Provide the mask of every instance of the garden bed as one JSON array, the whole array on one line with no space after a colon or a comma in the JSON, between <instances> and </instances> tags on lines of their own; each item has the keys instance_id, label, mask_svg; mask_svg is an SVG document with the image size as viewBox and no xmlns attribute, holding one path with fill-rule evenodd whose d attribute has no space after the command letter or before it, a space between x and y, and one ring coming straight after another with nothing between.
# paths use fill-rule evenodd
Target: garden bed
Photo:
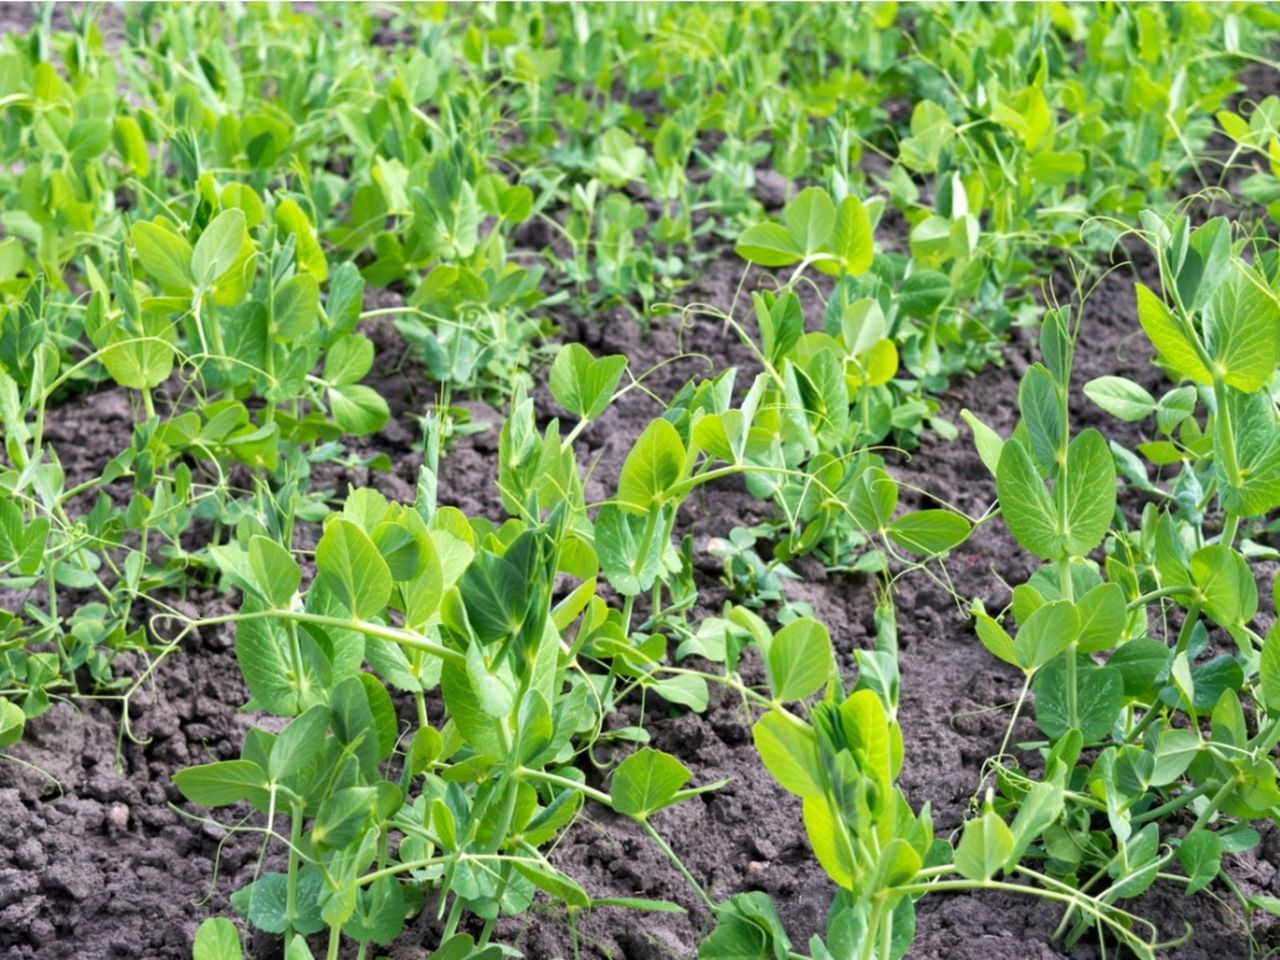
<instances>
[{"instance_id":1,"label":"garden bed","mask_svg":"<svg viewBox=\"0 0 1280 960\"><path fill-rule=\"evenodd\" d=\"M162 663L130 705L132 741L121 743L121 769L114 769L120 709L116 702L61 704L35 723L12 755L30 766L5 763L1 777L11 824L0 850L0 928L13 960L52 960L74 942L81 957L184 958L201 919L228 910L227 896L254 876L259 838L186 815L170 776L195 761L232 758L253 718L238 711L246 696L233 655L231 628L202 629ZM684 760L705 782L731 777L730 785L659 817L658 824L698 879L720 896L751 890L769 891L796 942L822 930L833 887L815 871L795 799L780 791L759 764L739 702L721 692L704 715L660 707L639 718L634 704L615 719L618 725L643 721L656 746ZM903 695L899 719L910 744L902 782L913 804L931 803L940 836L961 826L978 792L985 763L998 747L1019 679L985 652L956 602L926 577L917 573L897 590ZM690 956L710 919L683 880L627 819L590 805L553 854L553 861L598 896L635 895L674 900L691 911L686 918L601 909L579 919L582 956L641 958ZM929 898L922 909L912 959L1066 957L1048 936L1058 921L1053 907L1018 896L988 893ZM683 352L699 356L670 365L651 388L666 398L703 366L751 368L752 358L712 319L658 319L647 332L619 318L604 326L568 323L566 332L599 354L624 353L640 371ZM395 416L360 452L389 454L393 471L333 471L322 478L328 488L373 484L391 497L411 498L421 454L415 442L422 374L389 324L377 333L380 361L400 369L372 374ZM1129 267L1120 267L1086 302L1077 386L1099 375L1125 375L1157 390L1160 376L1136 330ZM819 563L803 562L785 592L829 625L843 667L853 670L852 650L874 646L874 580L864 575L827 573ZM69 475L96 476L105 459L128 442L130 423L124 391L106 390L58 408L48 429L73 455ZM994 483L970 444L925 436L919 449L896 459L894 473L977 514L995 498ZM1175 889L1157 886L1138 907L1172 937L1191 922L1193 939L1166 955L1180 960L1247 955L1248 941L1235 917L1208 898L1186 899ZM716 559L705 554L707 538L761 521L767 509L733 480L716 483L680 519L679 530L694 534L699 548L699 615L717 615L727 594ZM489 430L459 439L442 460L441 499L475 515L501 518L494 462L499 411L473 404L475 419L493 419ZM947 560L958 595L983 597L993 609L1008 602L1004 582L1020 582L1034 569L1002 528L986 526ZM1030 336L1017 336L1006 350L1004 364L960 380L942 397L949 420L968 408L1003 433L1015 424L1017 384L1035 352ZM597 461L596 476L615 476L633 438L657 407L634 393L585 432L579 444L583 462ZM567 918L551 908L503 923L502 937L532 957L569 956L573 941ZM1245 891L1280 894L1274 861L1280 838L1268 827L1261 853L1238 858L1230 870ZM740 260L727 255L714 262L687 298L727 308L741 274ZM387 955L415 959L436 942L440 926L424 916L408 928ZM235 599L201 590L182 601L194 616L233 610ZM552 415L548 394L538 393L544 416ZM1030 739L1035 729L1025 717L1019 730Z\"/></svg>"}]
</instances>

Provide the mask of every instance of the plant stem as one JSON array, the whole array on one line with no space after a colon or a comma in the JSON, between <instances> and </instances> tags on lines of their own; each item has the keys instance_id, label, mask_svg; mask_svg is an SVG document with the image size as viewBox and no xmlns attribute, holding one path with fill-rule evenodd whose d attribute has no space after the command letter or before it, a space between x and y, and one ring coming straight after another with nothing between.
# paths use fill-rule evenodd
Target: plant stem
<instances>
[{"instance_id":1,"label":"plant stem","mask_svg":"<svg viewBox=\"0 0 1280 960\"><path fill-rule=\"evenodd\" d=\"M260 611L243 612L215 617L185 621L193 628L258 619L273 618L300 623L307 623L353 631L432 654L456 666L465 666L465 655L410 631L352 618L333 617L301 611L281 609L272 609Z\"/></svg>"},{"instance_id":2,"label":"plant stem","mask_svg":"<svg viewBox=\"0 0 1280 960\"><path fill-rule=\"evenodd\" d=\"M691 874L680 859L664 839L648 821L647 818L636 818L638 822L685 880L697 891L708 910L714 914L716 908L716 904L705 890Z\"/></svg>"},{"instance_id":3,"label":"plant stem","mask_svg":"<svg viewBox=\"0 0 1280 960\"><path fill-rule=\"evenodd\" d=\"M1205 825L1216 813L1221 804L1238 785L1241 779L1238 773L1227 780L1211 798L1196 820L1191 829L1193 831Z\"/></svg>"},{"instance_id":4,"label":"plant stem","mask_svg":"<svg viewBox=\"0 0 1280 960\"><path fill-rule=\"evenodd\" d=\"M300 854L299 848L301 840L303 824L302 808L295 801L291 806L291 820L286 887L286 905L285 914L287 926L285 933L285 948L286 954L295 935L294 924L299 915L297 905L298 874Z\"/></svg>"},{"instance_id":5,"label":"plant stem","mask_svg":"<svg viewBox=\"0 0 1280 960\"><path fill-rule=\"evenodd\" d=\"M1217 781L1209 780L1165 803L1132 818L1132 822L1135 826L1144 824L1151 821L1160 819L1184 807L1196 799L1219 787Z\"/></svg>"}]
</instances>

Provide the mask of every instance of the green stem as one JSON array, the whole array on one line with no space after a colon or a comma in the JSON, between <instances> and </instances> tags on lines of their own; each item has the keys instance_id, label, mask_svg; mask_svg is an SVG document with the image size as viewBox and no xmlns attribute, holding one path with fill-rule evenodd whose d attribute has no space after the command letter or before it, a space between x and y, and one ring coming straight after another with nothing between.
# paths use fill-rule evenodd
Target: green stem
<instances>
[{"instance_id":1,"label":"green stem","mask_svg":"<svg viewBox=\"0 0 1280 960\"><path fill-rule=\"evenodd\" d=\"M576 791L588 798L612 810L613 804L611 796L600 791L565 777L543 771L522 766L517 768L512 775L518 779L534 779Z\"/></svg>"},{"instance_id":2,"label":"green stem","mask_svg":"<svg viewBox=\"0 0 1280 960\"><path fill-rule=\"evenodd\" d=\"M1237 534L1240 518L1238 514L1231 512L1226 512L1224 523L1220 539L1220 543L1230 546L1234 543Z\"/></svg>"},{"instance_id":3,"label":"green stem","mask_svg":"<svg viewBox=\"0 0 1280 960\"><path fill-rule=\"evenodd\" d=\"M1125 742L1131 744L1136 742L1137 740L1145 731L1162 713L1154 706L1149 707L1146 713L1138 723L1125 737Z\"/></svg>"},{"instance_id":4,"label":"green stem","mask_svg":"<svg viewBox=\"0 0 1280 960\"><path fill-rule=\"evenodd\" d=\"M295 802L291 806L291 822L286 887L286 903L285 916L287 925L285 933L285 949L286 953L295 935L294 924L299 915L297 904L297 895L300 851L303 823L303 814L299 804Z\"/></svg>"},{"instance_id":5,"label":"green stem","mask_svg":"<svg viewBox=\"0 0 1280 960\"><path fill-rule=\"evenodd\" d=\"M1167 802L1133 817L1132 821L1135 826L1141 825L1151 821L1158 820L1181 809L1198 798L1219 787L1217 781L1209 780Z\"/></svg>"},{"instance_id":6,"label":"green stem","mask_svg":"<svg viewBox=\"0 0 1280 960\"><path fill-rule=\"evenodd\" d=\"M674 851L646 819L642 818L635 818L638 822L685 880L697 891L704 904L710 912L715 913L716 904L705 890L691 874Z\"/></svg>"},{"instance_id":7,"label":"green stem","mask_svg":"<svg viewBox=\"0 0 1280 960\"><path fill-rule=\"evenodd\" d=\"M193 628L258 619L274 618L299 623L307 623L358 632L368 636L393 642L401 646L424 651L456 666L465 666L465 655L428 639L414 632L352 618L333 617L301 611L278 609L244 612L186 621Z\"/></svg>"},{"instance_id":8,"label":"green stem","mask_svg":"<svg viewBox=\"0 0 1280 960\"><path fill-rule=\"evenodd\" d=\"M1186 651L1199 616L1201 607L1199 603L1193 603L1187 608L1185 617L1176 642L1175 655Z\"/></svg>"},{"instance_id":9,"label":"green stem","mask_svg":"<svg viewBox=\"0 0 1280 960\"><path fill-rule=\"evenodd\" d=\"M1131 611L1145 606L1154 601L1162 598L1195 593L1197 589L1191 584L1177 584L1160 588L1141 595L1127 604L1127 609Z\"/></svg>"},{"instance_id":10,"label":"green stem","mask_svg":"<svg viewBox=\"0 0 1280 960\"><path fill-rule=\"evenodd\" d=\"M1220 805L1239 784L1241 779L1239 774L1235 774L1223 784L1220 788L1210 799L1208 803L1198 816L1191 829L1193 831L1205 825L1216 813Z\"/></svg>"}]
</instances>

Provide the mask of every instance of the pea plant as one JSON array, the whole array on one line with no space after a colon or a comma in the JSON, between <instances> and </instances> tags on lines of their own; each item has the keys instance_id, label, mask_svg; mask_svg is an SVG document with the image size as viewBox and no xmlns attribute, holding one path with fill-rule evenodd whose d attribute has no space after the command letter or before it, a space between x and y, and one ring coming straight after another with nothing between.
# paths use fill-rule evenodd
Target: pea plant
<instances>
[{"instance_id":1,"label":"pea plant","mask_svg":"<svg viewBox=\"0 0 1280 960\"><path fill-rule=\"evenodd\" d=\"M1023 862L1063 812L1071 764L1054 755L1048 758L1045 779L1028 790L1012 821L1007 823L989 797L980 815L964 823L957 844L935 836L928 804L915 811L896 784L906 749L897 720L897 664L891 658L884 673L863 672L849 690L836 668L828 632L814 621L795 620L774 634L754 615L738 607L729 618L761 648L769 679L769 695L754 695L762 710L751 731L763 764L782 787L802 800L803 822L817 861L840 890L832 902L825 937L814 936L808 946L812 958L856 957L860 960L898 960L908 952L915 934L915 901L931 892L991 889L1022 893L1060 903L1121 942L1137 956L1150 957L1161 947L1156 930L1114 906L1106 896L1091 896ZM699 949L700 958L791 955L791 944L766 893L737 894L719 908L716 928Z\"/></svg>"},{"instance_id":2,"label":"pea plant","mask_svg":"<svg viewBox=\"0 0 1280 960\"><path fill-rule=\"evenodd\" d=\"M1264 898L1245 897L1221 871L1224 857L1260 842L1250 822L1272 817L1279 797L1272 749L1278 741L1275 630L1262 637L1251 626L1260 607L1251 548L1236 541L1280 502L1275 451L1276 415L1269 388L1277 357L1273 331L1280 314L1263 261L1250 262L1223 218L1193 228L1185 216L1163 221L1148 214L1141 234L1157 260L1162 292L1136 284L1139 321L1175 386L1158 401L1140 385L1114 376L1091 381L1084 392L1103 409L1130 423L1156 419L1154 438L1131 452L1090 429L1071 437L1068 386L1077 327L1071 330L1062 311L1050 315L1040 337L1044 362L1030 367L1019 390L1020 425L1007 439L974 422L979 451L996 478L1001 514L1014 539L1045 564L1027 583L1015 585L1010 611L1016 633L975 603L977 635L995 656L1022 671L1026 679L1014 715L1032 690L1041 749L1069 768L1064 805L1036 853L1052 876L1110 902L1139 895L1158 879L1180 883L1193 894L1221 877L1245 913L1274 906ZM1001 746L997 809L1021 810L1039 785ZM1133 490L1149 496L1137 519L1116 505L1116 468ZM1072 943L1088 924L1070 909L1059 928ZM1148 465L1170 476L1152 479Z\"/></svg>"}]
</instances>

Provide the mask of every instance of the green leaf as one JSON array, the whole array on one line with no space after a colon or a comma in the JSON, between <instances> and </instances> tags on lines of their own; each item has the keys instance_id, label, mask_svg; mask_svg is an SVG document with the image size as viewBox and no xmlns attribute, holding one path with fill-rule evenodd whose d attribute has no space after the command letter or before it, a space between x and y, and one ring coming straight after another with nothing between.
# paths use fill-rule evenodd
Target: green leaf
<instances>
[{"instance_id":1,"label":"green leaf","mask_svg":"<svg viewBox=\"0 0 1280 960\"><path fill-rule=\"evenodd\" d=\"M568 876L544 862L531 862L527 860L513 861L514 868L537 887L563 903L568 907L580 909L591 906L591 900L581 886Z\"/></svg>"},{"instance_id":2,"label":"green leaf","mask_svg":"<svg viewBox=\"0 0 1280 960\"><path fill-rule=\"evenodd\" d=\"M1205 888L1219 873L1223 851L1221 841L1215 833L1203 828L1192 830L1178 845L1179 860L1190 882L1185 889L1185 895L1189 896Z\"/></svg>"},{"instance_id":3,"label":"green leaf","mask_svg":"<svg viewBox=\"0 0 1280 960\"><path fill-rule=\"evenodd\" d=\"M1042 782L1034 785L1021 800L1010 829L1014 842L1013 847L1001 868L1011 870L1019 864L1028 846L1051 825L1056 822L1064 807L1064 791L1061 784Z\"/></svg>"},{"instance_id":4,"label":"green leaf","mask_svg":"<svg viewBox=\"0 0 1280 960\"><path fill-rule=\"evenodd\" d=\"M1030 553L1044 560L1056 560L1064 555L1064 538L1060 532L1057 512L1038 470L1025 444L1015 439L1004 443L997 469L997 492L1006 525L1019 544Z\"/></svg>"},{"instance_id":5,"label":"green leaf","mask_svg":"<svg viewBox=\"0 0 1280 960\"><path fill-rule=\"evenodd\" d=\"M1262 699L1268 713L1273 716L1280 715L1280 625L1273 625L1267 634L1262 647L1259 666Z\"/></svg>"},{"instance_id":6,"label":"green leaf","mask_svg":"<svg viewBox=\"0 0 1280 960\"><path fill-rule=\"evenodd\" d=\"M275 289L272 304L273 331L279 341L288 343L304 339L318 328L320 309L319 286L313 274L299 272Z\"/></svg>"},{"instance_id":7,"label":"green leaf","mask_svg":"<svg viewBox=\"0 0 1280 960\"><path fill-rule=\"evenodd\" d=\"M386 400L371 388L360 384L345 384L330 388L327 395L334 422L347 433L358 437L379 431L389 418L390 413Z\"/></svg>"},{"instance_id":8,"label":"green leaf","mask_svg":"<svg viewBox=\"0 0 1280 960\"><path fill-rule=\"evenodd\" d=\"M1202 603L1205 613L1219 625L1227 628L1245 626L1257 612L1258 598L1256 583L1248 563L1241 555L1225 544L1213 544L1200 549L1192 556L1190 565L1193 582L1202 595Z\"/></svg>"},{"instance_id":9,"label":"green leaf","mask_svg":"<svg viewBox=\"0 0 1280 960\"><path fill-rule=\"evenodd\" d=\"M241 960L243 955L239 935L233 923L224 917L211 917L202 922L197 932L192 948L192 960Z\"/></svg>"},{"instance_id":10,"label":"green leaf","mask_svg":"<svg viewBox=\"0 0 1280 960\"><path fill-rule=\"evenodd\" d=\"M323 370L323 379L328 383L335 386L342 386L358 383L371 369L375 355L374 344L362 334L350 334L339 340L326 352Z\"/></svg>"},{"instance_id":11,"label":"green leaf","mask_svg":"<svg viewBox=\"0 0 1280 960\"><path fill-rule=\"evenodd\" d=\"M320 850L346 847L360 836L373 818L377 805L377 789L371 786L352 786L337 790L326 798L317 812L312 834L312 840Z\"/></svg>"},{"instance_id":12,"label":"green leaf","mask_svg":"<svg viewBox=\"0 0 1280 960\"><path fill-rule=\"evenodd\" d=\"M767 656L770 680L775 700L782 702L804 699L821 689L832 673L832 656L830 636L825 626L814 619L801 617L783 627L768 645Z\"/></svg>"},{"instance_id":13,"label":"green leaf","mask_svg":"<svg viewBox=\"0 0 1280 960\"><path fill-rule=\"evenodd\" d=\"M291 925L287 905L288 878L282 873L266 873L250 884L231 894L232 905L256 927L269 933L281 934ZM324 878L318 869L304 869L299 874L297 886L297 910L291 924L297 932L309 935L325 928L325 920L320 916L319 897L324 887Z\"/></svg>"},{"instance_id":14,"label":"green leaf","mask_svg":"<svg viewBox=\"0 0 1280 960\"><path fill-rule=\"evenodd\" d=\"M294 199L288 197L276 207L274 218L277 224L285 231L293 235L296 241L296 258L299 267L314 276L317 281L323 282L328 276L327 262L314 234L312 223Z\"/></svg>"},{"instance_id":15,"label":"green leaf","mask_svg":"<svg viewBox=\"0 0 1280 960\"><path fill-rule=\"evenodd\" d=\"M270 755L267 772L273 782L280 782L300 771L320 758L330 719L329 707L317 704L295 718L283 729L276 739Z\"/></svg>"},{"instance_id":16,"label":"green leaf","mask_svg":"<svg viewBox=\"0 0 1280 960\"><path fill-rule=\"evenodd\" d=\"M1183 775L1203 747L1203 743L1197 731L1183 728L1166 728L1161 733L1156 746L1156 762L1148 781L1150 786L1166 786L1173 783Z\"/></svg>"},{"instance_id":17,"label":"green leaf","mask_svg":"<svg viewBox=\"0 0 1280 960\"><path fill-rule=\"evenodd\" d=\"M1212 382L1212 375L1202 362L1194 345L1181 325L1158 296L1143 284L1135 284L1139 322L1166 365L1181 376L1199 383L1208 384Z\"/></svg>"},{"instance_id":18,"label":"green leaf","mask_svg":"<svg viewBox=\"0 0 1280 960\"><path fill-rule=\"evenodd\" d=\"M881 531L889 521L898 501L898 486L885 470L879 467L869 467L861 472L850 486L849 507L853 520L865 531L871 533Z\"/></svg>"},{"instance_id":19,"label":"green leaf","mask_svg":"<svg viewBox=\"0 0 1280 960\"><path fill-rule=\"evenodd\" d=\"M1084 387L1084 393L1104 411L1122 420L1134 422L1148 418L1156 409L1156 401L1146 389L1130 380L1117 376L1103 376L1089 381Z\"/></svg>"},{"instance_id":20,"label":"green leaf","mask_svg":"<svg viewBox=\"0 0 1280 960\"><path fill-rule=\"evenodd\" d=\"M615 504L605 504L598 511L595 526L595 546L602 571L614 589L625 596L635 595L651 589L661 567L663 555L667 547L667 538L663 536L650 536L646 549L644 542L644 529L650 521L647 517L637 517L625 512ZM655 508L654 528L666 532L671 521L672 506Z\"/></svg>"},{"instance_id":21,"label":"green leaf","mask_svg":"<svg viewBox=\"0 0 1280 960\"><path fill-rule=\"evenodd\" d=\"M783 788L800 797L822 797L824 789L816 736L812 728L789 715L773 710L762 715L752 729L754 743L764 765Z\"/></svg>"},{"instance_id":22,"label":"green leaf","mask_svg":"<svg viewBox=\"0 0 1280 960\"><path fill-rule=\"evenodd\" d=\"M1241 480L1238 485L1233 485L1225 470L1225 453L1222 447L1220 431L1214 430L1214 456L1215 476L1220 488L1220 502L1223 509L1242 516L1260 516L1280 505L1280 427L1271 398L1263 391L1248 394L1227 388L1227 402Z\"/></svg>"},{"instance_id":23,"label":"green leaf","mask_svg":"<svg viewBox=\"0 0 1280 960\"><path fill-rule=\"evenodd\" d=\"M183 294L188 293L195 283L190 268L193 253L186 239L171 229L154 222L142 221L133 225L131 233L136 255L143 268L168 292Z\"/></svg>"},{"instance_id":24,"label":"green leaf","mask_svg":"<svg viewBox=\"0 0 1280 960\"><path fill-rule=\"evenodd\" d=\"M988 651L1002 661L1023 670L1023 665L1020 660L1012 639L1002 625L981 610L974 610L975 628L980 640Z\"/></svg>"},{"instance_id":25,"label":"green leaf","mask_svg":"<svg viewBox=\"0 0 1280 960\"><path fill-rule=\"evenodd\" d=\"M622 466L619 478L617 497L619 507L632 513L647 513L651 505L664 499L666 493L680 478L684 466L685 452L681 439L674 426L665 419L660 418L651 422L637 439Z\"/></svg>"},{"instance_id":26,"label":"green leaf","mask_svg":"<svg viewBox=\"0 0 1280 960\"><path fill-rule=\"evenodd\" d=\"M274 540L261 536L256 536L251 539L248 550L249 563L257 586L265 599L274 607L288 607L301 582L301 571L290 552Z\"/></svg>"},{"instance_id":27,"label":"green leaf","mask_svg":"<svg viewBox=\"0 0 1280 960\"><path fill-rule=\"evenodd\" d=\"M0 699L0 748L4 748L14 745L21 740L25 725L25 715L22 709L16 704L8 700Z\"/></svg>"},{"instance_id":28,"label":"green leaf","mask_svg":"<svg viewBox=\"0 0 1280 960\"><path fill-rule=\"evenodd\" d=\"M588 420L596 418L607 408L627 363L627 357L619 355L595 358L579 343L570 343L561 348L551 368L548 385L557 402L565 409L580 419Z\"/></svg>"},{"instance_id":29,"label":"green leaf","mask_svg":"<svg viewBox=\"0 0 1280 960\"><path fill-rule=\"evenodd\" d=\"M669 754L645 747L632 754L617 767L611 781L611 796L614 809L621 814L642 820L671 803L677 793L691 777L691 771L677 759Z\"/></svg>"},{"instance_id":30,"label":"green leaf","mask_svg":"<svg viewBox=\"0 0 1280 960\"><path fill-rule=\"evenodd\" d=\"M836 224L832 244L835 251L841 259L841 266L846 273L855 276L865 273L872 265L874 251L872 226L864 206L860 200L852 195L847 195L837 209Z\"/></svg>"},{"instance_id":31,"label":"green leaf","mask_svg":"<svg viewBox=\"0 0 1280 960\"><path fill-rule=\"evenodd\" d=\"M902 548L911 552L931 556L941 555L955 548L967 538L972 528L968 520L956 513L943 509L926 509L907 514L891 522L886 531L888 536Z\"/></svg>"},{"instance_id":32,"label":"green leaf","mask_svg":"<svg viewBox=\"0 0 1280 960\"><path fill-rule=\"evenodd\" d=\"M1015 837L1001 818L989 809L980 819L971 820L965 823L960 843L956 848L954 861L957 871L967 879L977 882L988 880L1006 865L1015 847Z\"/></svg>"},{"instance_id":33,"label":"green leaf","mask_svg":"<svg viewBox=\"0 0 1280 960\"><path fill-rule=\"evenodd\" d=\"M1111 731L1124 705L1123 676L1117 668L1095 666L1088 658L1079 657L1077 667L1076 697L1079 729L1086 743L1095 742ZM1066 658L1067 654L1052 661L1039 671L1034 685L1036 721L1041 730L1052 740L1058 740L1071 730L1067 705Z\"/></svg>"},{"instance_id":34,"label":"green leaf","mask_svg":"<svg viewBox=\"0 0 1280 960\"><path fill-rule=\"evenodd\" d=\"M1107 444L1101 433L1091 428L1081 432L1069 444L1067 454L1066 526L1064 533L1064 548L1068 555L1083 556L1099 545L1106 535L1115 512L1116 498L1116 477L1114 461Z\"/></svg>"},{"instance_id":35,"label":"green leaf","mask_svg":"<svg viewBox=\"0 0 1280 960\"><path fill-rule=\"evenodd\" d=\"M762 223L751 226L740 235L735 246L735 252L741 257L749 262L766 267L777 267L790 265L799 262L805 255L803 249L798 247L788 231L777 223Z\"/></svg>"},{"instance_id":36,"label":"green leaf","mask_svg":"<svg viewBox=\"0 0 1280 960\"><path fill-rule=\"evenodd\" d=\"M240 209L232 208L222 212L205 227L191 254L191 275L199 288L206 289L231 268L239 256L246 234L245 215Z\"/></svg>"},{"instance_id":37,"label":"green leaf","mask_svg":"<svg viewBox=\"0 0 1280 960\"><path fill-rule=\"evenodd\" d=\"M1105 583L1099 585L1080 598L1076 606L1080 614L1080 626L1078 649L1085 653L1096 653L1116 646L1125 628L1127 613L1124 591L1117 583Z\"/></svg>"},{"instance_id":38,"label":"green leaf","mask_svg":"<svg viewBox=\"0 0 1280 960\"><path fill-rule=\"evenodd\" d=\"M392 580L388 565L370 539L358 526L340 517L334 517L326 524L324 533L316 548L315 559L319 577L356 618L368 619L378 615L384 610L391 596Z\"/></svg>"},{"instance_id":39,"label":"green leaf","mask_svg":"<svg viewBox=\"0 0 1280 960\"><path fill-rule=\"evenodd\" d=\"M1058 457L1064 441L1063 431L1064 427L1058 388L1048 370L1040 364L1035 364L1027 370L1019 386L1018 399L1029 446L1042 473L1050 476L1058 469Z\"/></svg>"},{"instance_id":40,"label":"green leaf","mask_svg":"<svg viewBox=\"0 0 1280 960\"><path fill-rule=\"evenodd\" d=\"M803 252L804 256L810 256L820 251L834 233L836 219L836 210L828 193L820 187L810 187L803 190L788 203L784 211L784 219L787 231L795 247Z\"/></svg>"},{"instance_id":41,"label":"green leaf","mask_svg":"<svg viewBox=\"0 0 1280 960\"><path fill-rule=\"evenodd\" d=\"M304 658L299 676L291 650L291 639L283 623L273 618L254 618L237 622L235 644L236 658L251 695L265 710L278 716L293 716L317 701L322 685L314 659ZM254 612L263 608L253 595L248 595L241 612Z\"/></svg>"},{"instance_id":42,"label":"green leaf","mask_svg":"<svg viewBox=\"0 0 1280 960\"><path fill-rule=\"evenodd\" d=\"M1043 605L1034 611L1018 629L1014 642L1018 663L1023 670L1029 672L1037 670L1067 649L1079 637L1080 619L1074 604L1067 601L1055 601Z\"/></svg>"},{"instance_id":43,"label":"green leaf","mask_svg":"<svg viewBox=\"0 0 1280 960\"><path fill-rule=\"evenodd\" d=\"M1241 263L1236 262L1225 282L1219 286L1210 301L1205 320L1206 349L1227 385L1245 392L1256 391L1270 379L1275 370L1277 358L1277 334L1280 330L1280 310L1277 306L1274 293L1266 289L1262 280L1255 282Z\"/></svg>"},{"instance_id":44,"label":"green leaf","mask_svg":"<svg viewBox=\"0 0 1280 960\"><path fill-rule=\"evenodd\" d=\"M249 760L238 759L194 766L177 771L173 776L174 783L187 800L200 806L213 807L225 806L256 797L266 798L268 790L268 777L259 765Z\"/></svg>"},{"instance_id":45,"label":"green leaf","mask_svg":"<svg viewBox=\"0 0 1280 960\"><path fill-rule=\"evenodd\" d=\"M974 415L971 411L965 409L961 411L961 418L970 428L974 435L975 447L984 465L993 476L997 475L998 466L1005 440L991 428Z\"/></svg>"}]
</instances>

